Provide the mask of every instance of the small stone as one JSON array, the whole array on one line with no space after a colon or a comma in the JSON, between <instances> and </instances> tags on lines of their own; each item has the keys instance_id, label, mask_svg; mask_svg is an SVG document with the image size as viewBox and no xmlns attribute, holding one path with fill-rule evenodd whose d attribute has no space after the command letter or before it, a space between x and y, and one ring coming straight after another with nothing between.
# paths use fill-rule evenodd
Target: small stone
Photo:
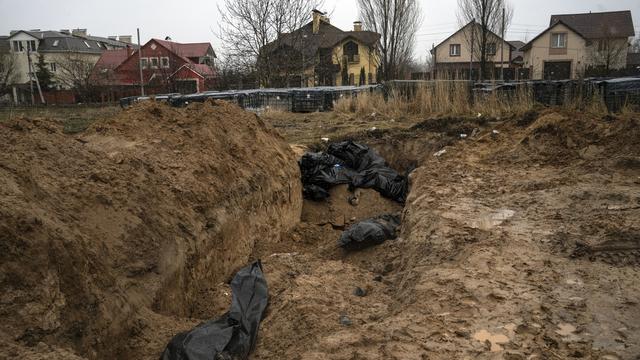
<instances>
[{"instance_id":1,"label":"small stone","mask_svg":"<svg viewBox=\"0 0 640 360\"><path fill-rule=\"evenodd\" d=\"M352 324L352 322L350 318L346 315L341 315L340 317L340 321L341 325L346 326L351 326Z\"/></svg>"},{"instance_id":2,"label":"small stone","mask_svg":"<svg viewBox=\"0 0 640 360\"><path fill-rule=\"evenodd\" d=\"M359 287L356 287L353 292L354 295L359 297L363 297L367 295L367 291Z\"/></svg>"},{"instance_id":3,"label":"small stone","mask_svg":"<svg viewBox=\"0 0 640 360\"><path fill-rule=\"evenodd\" d=\"M376 275L373 279L374 281L381 282L383 280L383 276L381 275Z\"/></svg>"}]
</instances>

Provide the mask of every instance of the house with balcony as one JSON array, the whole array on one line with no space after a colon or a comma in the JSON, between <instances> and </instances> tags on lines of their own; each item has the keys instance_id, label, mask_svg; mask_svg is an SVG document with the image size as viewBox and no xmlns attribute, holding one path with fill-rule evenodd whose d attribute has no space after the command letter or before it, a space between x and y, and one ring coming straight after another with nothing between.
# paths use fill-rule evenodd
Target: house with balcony
<instances>
[{"instance_id":1,"label":"house with balcony","mask_svg":"<svg viewBox=\"0 0 640 360\"><path fill-rule=\"evenodd\" d=\"M630 41L635 35L631 11L606 12L551 15L550 26L522 47L524 54L524 67L529 69L532 79L558 80L563 79L573 79L585 76L600 75L607 75L628 67L628 56Z\"/></svg>"},{"instance_id":2,"label":"house with balcony","mask_svg":"<svg viewBox=\"0 0 640 360\"><path fill-rule=\"evenodd\" d=\"M115 49L122 49L133 47L131 43L131 36L109 37L102 37L89 35L86 29L62 30L58 31L34 29L36 30L17 30L11 31L9 36L4 40L16 62L16 73L12 85L12 96L15 103L31 102L31 82L35 82L37 67L39 56L43 56L45 64L53 76L51 88L40 89L45 93L51 92L55 90L67 90L72 89L83 75L87 75L98 60L103 52ZM73 98L65 102L74 102Z\"/></svg>"},{"instance_id":3,"label":"house with balcony","mask_svg":"<svg viewBox=\"0 0 640 360\"><path fill-rule=\"evenodd\" d=\"M318 10L312 10L312 21L297 30L280 35L276 40L266 45L261 49L258 61L258 67L264 66L267 73L272 74L269 85L279 87L360 85L377 83L380 60L379 42L380 34L370 31L363 30L362 23L358 21L354 22L354 28L350 31L344 31L332 25L329 18L323 13Z\"/></svg>"}]
</instances>

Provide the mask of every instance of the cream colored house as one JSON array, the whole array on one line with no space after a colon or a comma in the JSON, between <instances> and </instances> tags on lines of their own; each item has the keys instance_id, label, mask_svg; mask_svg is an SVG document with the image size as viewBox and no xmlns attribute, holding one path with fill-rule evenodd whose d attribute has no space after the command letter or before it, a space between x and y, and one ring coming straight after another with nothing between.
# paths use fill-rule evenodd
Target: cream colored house
<instances>
[{"instance_id":1,"label":"cream colored house","mask_svg":"<svg viewBox=\"0 0 640 360\"><path fill-rule=\"evenodd\" d=\"M635 34L630 10L613 12L590 13L562 15L552 15L549 27L533 39L522 48L524 52L524 67L529 69L532 80L546 79L550 80L579 78L600 69L602 73L625 68L630 40Z\"/></svg>"},{"instance_id":2,"label":"cream colored house","mask_svg":"<svg viewBox=\"0 0 640 360\"><path fill-rule=\"evenodd\" d=\"M363 30L361 22L355 21L353 31L344 31L332 25L329 18L323 13L317 10L312 11L312 21L300 28L290 33L283 34L276 40L268 44L261 49L261 58L268 60L274 74L272 86L320 86L373 84L378 82L378 71L381 61L378 43L380 38L380 34L370 31Z\"/></svg>"},{"instance_id":3,"label":"cream colored house","mask_svg":"<svg viewBox=\"0 0 640 360\"><path fill-rule=\"evenodd\" d=\"M35 75L40 54L42 55L46 65L52 75L55 89L68 89L73 87L74 79L84 75L89 75L93 67L105 50L119 49L131 46L131 36L120 36L119 40L115 37L106 38L88 35L86 29L63 30L57 31L45 31L37 30L20 30L12 31L6 39L11 52L16 60L16 76L12 88L14 102L30 102L30 81L35 81ZM41 89L45 91L54 89Z\"/></svg>"},{"instance_id":4,"label":"cream colored house","mask_svg":"<svg viewBox=\"0 0 640 360\"><path fill-rule=\"evenodd\" d=\"M469 67L473 67L474 71L478 71L481 54L480 53L479 38L482 32L481 25L475 22L470 22L440 43L431 50L434 61L434 68L438 77L457 77L468 78ZM499 69L500 67L509 68L511 64L512 51L518 50L512 45L493 32L489 32L489 36L487 46L487 55L486 59L489 64L486 69ZM486 74L482 77L492 78L496 73L490 75ZM473 42L473 54L472 51L472 40Z\"/></svg>"}]
</instances>

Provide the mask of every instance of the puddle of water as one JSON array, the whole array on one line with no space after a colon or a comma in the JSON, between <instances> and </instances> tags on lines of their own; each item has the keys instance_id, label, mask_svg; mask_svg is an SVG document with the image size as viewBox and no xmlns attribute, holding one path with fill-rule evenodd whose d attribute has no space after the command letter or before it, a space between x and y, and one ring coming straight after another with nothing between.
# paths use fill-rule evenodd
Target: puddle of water
<instances>
[{"instance_id":1,"label":"puddle of water","mask_svg":"<svg viewBox=\"0 0 640 360\"><path fill-rule=\"evenodd\" d=\"M474 339L484 343L484 342L489 341L491 344L491 352L497 352L503 350L502 346L499 344L505 344L509 342L509 338L505 335L501 334L493 334L486 330L483 329L473 334Z\"/></svg>"},{"instance_id":2,"label":"puddle of water","mask_svg":"<svg viewBox=\"0 0 640 360\"><path fill-rule=\"evenodd\" d=\"M515 213L515 211L508 209L499 209L476 219L471 221L471 227L483 230L488 230L503 223L506 220L512 217Z\"/></svg>"}]
</instances>

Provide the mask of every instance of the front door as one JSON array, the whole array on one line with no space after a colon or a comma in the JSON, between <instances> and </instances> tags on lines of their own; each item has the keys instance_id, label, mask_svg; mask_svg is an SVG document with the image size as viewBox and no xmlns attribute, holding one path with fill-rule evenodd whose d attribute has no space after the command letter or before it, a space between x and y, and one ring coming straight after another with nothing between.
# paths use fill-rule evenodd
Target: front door
<instances>
[{"instance_id":1,"label":"front door","mask_svg":"<svg viewBox=\"0 0 640 360\"><path fill-rule=\"evenodd\" d=\"M556 80L571 79L571 61L544 61L544 80Z\"/></svg>"}]
</instances>

